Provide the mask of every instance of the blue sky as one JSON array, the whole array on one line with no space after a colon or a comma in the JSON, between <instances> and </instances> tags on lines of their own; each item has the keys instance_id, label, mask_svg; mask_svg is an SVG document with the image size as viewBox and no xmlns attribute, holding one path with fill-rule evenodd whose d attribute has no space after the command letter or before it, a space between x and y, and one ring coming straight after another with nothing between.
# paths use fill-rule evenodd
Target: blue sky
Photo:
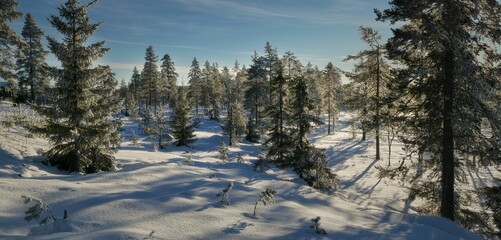
<instances>
[{"instance_id":1,"label":"blue sky","mask_svg":"<svg viewBox=\"0 0 501 240\"><path fill-rule=\"evenodd\" d=\"M187 73L194 57L201 62L216 62L221 66L232 67L235 60L248 66L251 61L251 56L254 51L261 53L267 40L277 49L280 56L287 51L292 51L305 65L308 61L322 69L329 62L346 71L351 70L352 64L341 62L346 55L354 54L366 47L359 38L358 27L361 25L373 27L388 37L390 33L390 26L386 23L376 22L373 8L386 9L388 0L228 0L101 0L88 11L93 22L104 22L102 26L92 37L90 41L105 40L111 51L98 62L110 65L119 79L129 80L134 66L142 69L146 47L152 45L160 60L164 54L169 54L173 60L180 75L178 82L187 82ZM47 19L51 15L58 15L57 7L66 0L18 0L19 4L18 10L24 13L32 13L38 24L47 35L58 37L59 33L53 29ZM12 25L19 33L25 19L21 19ZM47 61L52 65L58 64L52 56ZM82 0L83 4L89 0Z\"/></svg>"}]
</instances>

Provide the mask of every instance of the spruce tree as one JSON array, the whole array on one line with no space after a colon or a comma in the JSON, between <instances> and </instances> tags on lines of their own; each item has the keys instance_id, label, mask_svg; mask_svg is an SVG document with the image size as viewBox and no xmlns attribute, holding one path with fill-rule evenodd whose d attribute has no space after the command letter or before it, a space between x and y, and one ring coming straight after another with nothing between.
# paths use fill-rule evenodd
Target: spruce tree
<instances>
[{"instance_id":1,"label":"spruce tree","mask_svg":"<svg viewBox=\"0 0 501 240\"><path fill-rule=\"evenodd\" d=\"M291 116L288 123L293 127L291 131L291 140L292 152L288 160L288 166L292 167L296 173L310 185L321 190L328 190L336 188L338 182L337 177L333 174L327 166L327 161L323 150L315 148L308 140L308 135L312 130L315 125L320 125L324 124L320 119L311 113L314 108L313 102L310 98L306 80L300 76L293 79L292 92L292 97Z\"/></svg>"},{"instance_id":2,"label":"spruce tree","mask_svg":"<svg viewBox=\"0 0 501 240\"><path fill-rule=\"evenodd\" d=\"M139 99L140 95L141 81L141 76L138 70L137 71L137 67L134 67L132 76L131 77L129 85L129 90L132 96L132 98L137 99L135 100Z\"/></svg>"},{"instance_id":3,"label":"spruce tree","mask_svg":"<svg viewBox=\"0 0 501 240\"><path fill-rule=\"evenodd\" d=\"M0 79L8 80L16 78L13 71L15 67L14 59L16 48L20 45L21 41L18 35L10 28L8 24L15 21L21 17L22 13L17 11L16 8L19 4L16 0L1 0L0 3L0 70Z\"/></svg>"},{"instance_id":4,"label":"spruce tree","mask_svg":"<svg viewBox=\"0 0 501 240\"><path fill-rule=\"evenodd\" d=\"M162 105L169 103L170 106L173 106L176 99L177 89L177 80L178 74L176 73L176 69L174 63L168 54L165 54L162 59L161 71L160 76L161 76L159 93L161 97L162 101Z\"/></svg>"},{"instance_id":5,"label":"spruce tree","mask_svg":"<svg viewBox=\"0 0 501 240\"><path fill-rule=\"evenodd\" d=\"M358 61L355 66L354 73L347 74L352 80L357 90L353 96L352 101L356 102L361 109L355 109L359 111L357 118L359 118L362 124L363 138L365 141L367 130L375 130L376 152L376 159L380 160L380 136L381 120L382 100L386 91L385 87L389 78L389 66L384 60L385 51L381 43L381 35L376 31L371 28L361 26L359 30L362 40L368 45L370 49L362 51L353 56L348 56L344 61L349 61L354 60Z\"/></svg>"},{"instance_id":6,"label":"spruce tree","mask_svg":"<svg viewBox=\"0 0 501 240\"><path fill-rule=\"evenodd\" d=\"M247 120L243 107L242 103L237 100L239 99L235 99L230 105L228 109L228 116L225 122L223 129L225 133L229 138L229 146L232 146L238 143L240 137L245 131Z\"/></svg>"},{"instance_id":7,"label":"spruce tree","mask_svg":"<svg viewBox=\"0 0 501 240\"><path fill-rule=\"evenodd\" d=\"M189 103L183 90L181 90L178 95L178 97L173 113L171 122L172 134L174 137L176 146L187 146L197 140L194 134L195 129L198 125L198 123L193 121L192 116L190 116L191 108Z\"/></svg>"},{"instance_id":8,"label":"spruce tree","mask_svg":"<svg viewBox=\"0 0 501 240\"><path fill-rule=\"evenodd\" d=\"M196 58L194 58L191 65L190 70L188 74L189 81L188 94L192 106L195 107L196 115L197 117L199 114L199 108L202 97L203 92L202 87L202 74L199 63Z\"/></svg>"},{"instance_id":9,"label":"spruce tree","mask_svg":"<svg viewBox=\"0 0 501 240\"><path fill-rule=\"evenodd\" d=\"M24 99L34 103L38 94L44 94L47 89L49 84L48 77L48 66L45 61L47 53L44 49L41 41L44 34L42 30L37 26L35 20L31 14L27 14L25 17L25 23L22 31L23 43L23 47L21 48L20 55L17 60L17 65L19 85ZM29 94L27 88L29 86Z\"/></svg>"},{"instance_id":10,"label":"spruce tree","mask_svg":"<svg viewBox=\"0 0 501 240\"><path fill-rule=\"evenodd\" d=\"M287 122L289 118L289 113L287 95L288 84L286 79L283 75L283 68L280 63L278 74L271 82L271 88L275 95L275 99L272 100L277 104L270 105L266 110L266 114L270 120L270 125L268 129L269 134L269 138L265 141L265 145L267 145L267 159L275 163L280 166L286 165L286 159L290 156L291 150L291 145L290 132L287 126Z\"/></svg>"},{"instance_id":11,"label":"spruce tree","mask_svg":"<svg viewBox=\"0 0 501 240\"><path fill-rule=\"evenodd\" d=\"M85 45L90 37L102 24L92 24L86 10L97 2L95 1L82 5L79 0L70 0L58 7L60 16L52 15L49 19L50 23L63 35L62 42L58 42L54 37L47 37L50 50L61 63L62 68L57 71L56 85L57 93L53 105L37 109L45 118L45 124L41 127L33 130L48 137L53 146L46 154L50 164L71 172L95 172L100 170L107 171L113 166L114 159L113 154L119 141L117 130L119 123L110 121L111 114L118 109L115 99L115 90L117 83L109 67L105 66L94 67L93 62L109 50L104 47L105 41Z\"/></svg>"},{"instance_id":12,"label":"spruce tree","mask_svg":"<svg viewBox=\"0 0 501 240\"><path fill-rule=\"evenodd\" d=\"M457 191L461 184L466 184L464 174L467 168L475 169L476 165L470 156L475 155L479 157L483 166L500 160L500 135L501 123L495 112L499 104L494 102L496 92L501 84L498 72L499 58L498 48L501 42L499 30L501 26L501 5L496 1L485 0L473 1L460 0L446 1L403 1L395 0L390 2L391 8L382 12L376 11L379 20L385 20L403 24L395 29L387 45L390 57L402 66L395 79L395 99L405 99L397 108L406 119L404 141L409 151L409 157L414 158L421 153L426 152L431 153L425 164L420 165L425 171L417 171L414 175L408 172L415 167L403 164L393 173L406 173L413 187L410 192L411 197L425 198L429 204L422 209L428 213L437 214L466 226L478 223L470 220L472 211L464 207L465 191ZM485 135L482 128L491 130L492 134ZM482 121L488 122L488 127L482 127Z\"/></svg>"},{"instance_id":13,"label":"spruce tree","mask_svg":"<svg viewBox=\"0 0 501 240\"><path fill-rule=\"evenodd\" d=\"M141 97L142 101L146 103L146 109L151 110L149 109L153 108L152 112L156 112L159 101L159 75L157 63L158 57L154 52L153 46L150 45L146 50L145 57L145 61L143 69L141 73Z\"/></svg>"},{"instance_id":14,"label":"spruce tree","mask_svg":"<svg viewBox=\"0 0 501 240\"><path fill-rule=\"evenodd\" d=\"M262 115L267 102L266 98L262 96L266 96L266 91L267 87L266 80L266 70L264 67L264 59L255 52L252 58L252 63L247 72L247 80L244 84L246 89L244 95L244 104L245 108L249 111L251 116L247 125L247 134L246 139L252 142L258 142L260 137L258 132L261 125L263 116Z\"/></svg>"}]
</instances>

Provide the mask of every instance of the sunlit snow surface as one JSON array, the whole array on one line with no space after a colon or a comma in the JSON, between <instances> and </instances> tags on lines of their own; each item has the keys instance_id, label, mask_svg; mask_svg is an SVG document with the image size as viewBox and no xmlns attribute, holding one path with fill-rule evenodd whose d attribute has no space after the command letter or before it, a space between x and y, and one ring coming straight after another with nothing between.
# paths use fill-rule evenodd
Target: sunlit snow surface
<instances>
[{"instance_id":1,"label":"sunlit snow surface","mask_svg":"<svg viewBox=\"0 0 501 240\"><path fill-rule=\"evenodd\" d=\"M320 128L311 135L311 140L318 147L326 148L331 169L340 176L341 182L340 190L330 194L321 193L309 187L292 172L273 168L263 173L253 172L252 163L260 152L260 145L245 143L230 148L230 162L226 164L219 163L218 147L222 139L220 123L203 119L196 133L198 139L191 148L172 146L156 151L151 140L143 135L134 121L124 118L124 140L116 157L120 167L115 171L87 175L79 174L69 174L41 164L42 159L37 154L48 148L46 140L30 137L24 129L0 127L0 239L148 239L149 233L155 239L427 239L482 239L476 235L443 218L432 216L419 216L413 210L413 206L406 206L402 200L407 195L397 181L378 180L375 166L387 164L387 143L382 144L382 160L374 161L374 145L372 141L362 142L352 138L352 133L348 125L349 115L343 113L333 136L325 136L325 130ZM40 198L50 206L59 220L46 225L24 221L24 213L28 207L21 199L22 195ZM255 218L252 214L257 194L267 188L276 189L275 203L264 206L260 203ZM217 196L231 181L235 184L230 194L231 205L225 207L219 206ZM317 235L311 227L311 219L321 216L321 226L327 231L327 235ZM486 173L472 174L478 187L484 186L493 177ZM5 118L7 112L14 109L11 103L3 102L0 106L0 120ZM393 158L398 159L403 156L402 145L393 143ZM132 129L139 137L139 147L132 146L130 140ZM191 154L194 161L194 166L185 165L184 161ZM235 159L238 153L245 159L245 163L237 163ZM61 220L64 210L68 211L69 219Z\"/></svg>"}]
</instances>

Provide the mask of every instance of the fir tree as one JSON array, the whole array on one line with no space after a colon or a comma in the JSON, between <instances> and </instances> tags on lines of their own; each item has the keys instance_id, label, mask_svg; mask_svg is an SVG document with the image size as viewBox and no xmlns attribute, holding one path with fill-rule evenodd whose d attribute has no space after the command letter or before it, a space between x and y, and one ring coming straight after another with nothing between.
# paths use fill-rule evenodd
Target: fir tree
<instances>
[{"instance_id":1,"label":"fir tree","mask_svg":"<svg viewBox=\"0 0 501 240\"><path fill-rule=\"evenodd\" d=\"M139 93L141 86L141 76L138 70L137 71L137 67L134 67L132 76L131 77L129 85L129 90L133 98L137 100L140 96Z\"/></svg>"},{"instance_id":2,"label":"fir tree","mask_svg":"<svg viewBox=\"0 0 501 240\"><path fill-rule=\"evenodd\" d=\"M202 87L202 73L200 68L199 63L196 58L194 58L188 74L189 82L188 92L188 96L191 100L191 105L195 107L196 111L196 116L200 115L199 114L199 108L202 97L203 92Z\"/></svg>"},{"instance_id":3,"label":"fir tree","mask_svg":"<svg viewBox=\"0 0 501 240\"><path fill-rule=\"evenodd\" d=\"M313 102L309 95L306 80L301 77L297 77L294 81L292 88L292 98L291 116L288 123L293 126L291 133L291 139L292 153L288 160L287 166L292 167L296 173L310 185L316 188L324 190L336 189L338 180L335 175L331 173L328 167L323 150L316 148L308 142L308 135L315 125L321 125L324 123L318 118L310 113L314 107Z\"/></svg>"},{"instance_id":4,"label":"fir tree","mask_svg":"<svg viewBox=\"0 0 501 240\"><path fill-rule=\"evenodd\" d=\"M225 122L223 129L225 133L229 138L229 145L232 146L238 142L241 135L245 133L246 121L245 113L243 107L242 103L235 99L233 103L230 104L228 111L228 116Z\"/></svg>"},{"instance_id":5,"label":"fir tree","mask_svg":"<svg viewBox=\"0 0 501 240\"><path fill-rule=\"evenodd\" d=\"M141 97L142 101L146 103L146 109L150 110L153 106L153 112L156 112L159 101L159 95L158 97L159 89L159 75L158 68L156 63L159 57L154 53L153 46L150 45L146 50L145 59L145 63L143 69L141 73Z\"/></svg>"},{"instance_id":6,"label":"fir tree","mask_svg":"<svg viewBox=\"0 0 501 240\"><path fill-rule=\"evenodd\" d=\"M248 70L247 80L245 83L246 90L244 96L244 105L246 109L250 112L251 116L247 125L247 134L246 139L252 142L259 142L259 128L262 123L262 114L267 102L265 97L266 91L266 71L264 67L264 62L263 58L258 56L256 52L255 52L252 59L252 64Z\"/></svg>"},{"instance_id":7,"label":"fir tree","mask_svg":"<svg viewBox=\"0 0 501 240\"><path fill-rule=\"evenodd\" d=\"M195 129L198 125L198 123L193 121L192 116L190 116L191 108L184 92L180 91L178 95L178 99L176 102L175 109L174 109L171 122L172 134L176 140L175 143L178 146L187 146L197 140L194 134Z\"/></svg>"},{"instance_id":8,"label":"fir tree","mask_svg":"<svg viewBox=\"0 0 501 240\"><path fill-rule=\"evenodd\" d=\"M37 26L35 20L31 14L27 14L22 32L23 42L23 46L17 61L17 65L19 85L22 92L23 98L35 103L37 95L45 93L49 86L48 75L48 67L45 62L45 58L47 54L41 42L42 38L44 35L43 31ZM27 87L29 87L29 94L27 88Z\"/></svg>"},{"instance_id":9,"label":"fir tree","mask_svg":"<svg viewBox=\"0 0 501 240\"><path fill-rule=\"evenodd\" d=\"M155 138L157 142L157 146L161 149L165 148L164 147L164 142L170 140L169 129L169 122L167 118L164 113L163 108L157 108L157 111L152 115L151 112L147 111L145 116L143 117L143 121L141 125L144 133Z\"/></svg>"},{"instance_id":10,"label":"fir tree","mask_svg":"<svg viewBox=\"0 0 501 240\"><path fill-rule=\"evenodd\" d=\"M159 93L162 100L162 104L168 102L170 106L174 106L173 105L176 99L177 91L177 79L178 75L176 71L174 63L168 54L165 54L162 59L161 72L160 88Z\"/></svg>"},{"instance_id":11,"label":"fir tree","mask_svg":"<svg viewBox=\"0 0 501 240\"><path fill-rule=\"evenodd\" d=\"M116 129L121 123L110 121L110 115L118 110L114 91L117 83L109 67L99 66L93 68L93 61L102 56L109 50L104 47L104 41L85 46L90 36L99 28L101 24L92 24L86 10L97 2L95 0L82 6L78 0L69 0L58 8L60 16L52 16L48 19L54 27L64 35L63 41L59 42L54 38L48 36L49 48L61 63L62 69L58 70L56 81L57 94L54 104L48 107L38 108L40 114L44 116L46 120L42 127L33 129L34 131L48 137L53 146L46 154L51 165L72 172L95 172L101 170L108 171L113 165L114 159L113 154L120 139Z\"/></svg>"},{"instance_id":12,"label":"fir tree","mask_svg":"<svg viewBox=\"0 0 501 240\"><path fill-rule=\"evenodd\" d=\"M289 118L289 113L287 103L287 91L288 85L286 79L282 76L283 69L280 64L278 74L271 82L272 91L275 93L276 99L272 100L277 103L269 106L266 110L266 114L270 120L269 133L270 137L264 142L268 146L267 151L267 159L274 162L279 165L285 165L286 159L290 156L291 150L291 142L289 129L287 127L287 121Z\"/></svg>"},{"instance_id":13,"label":"fir tree","mask_svg":"<svg viewBox=\"0 0 501 240\"><path fill-rule=\"evenodd\" d=\"M410 192L411 197L424 198L430 204L421 209L427 213L437 214L466 226L472 223L472 211L464 208L464 191L455 191L463 183L465 167L472 168L477 167L469 156L474 155L481 156L481 165L487 165L500 159L500 120L496 115L495 90L499 90L500 80L498 70L500 55L497 51L501 41L498 34L501 27L501 5L496 1L485 0L473 1L456 0L452 1L393 1L389 2L391 7L383 12L376 11L379 20L387 20L392 23L403 22L401 26L393 30L393 36L389 41L387 46L390 58L402 66L395 79L395 98L406 100L397 106L399 111L406 119L404 141L409 151L409 157L413 158L420 153L427 152L431 153L432 158L420 165L426 171L418 171L414 174L408 174L412 166L402 164L393 174L405 173L413 187ZM481 120L487 121L493 134L489 136L482 134Z\"/></svg>"},{"instance_id":14,"label":"fir tree","mask_svg":"<svg viewBox=\"0 0 501 240\"><path fill-rule=\"evenodd\" d=\"M21 41L18 35L10 28L8 24L15 21L21 17L22 13L17 11L16 8L19 4L16 0L2 0L0 3L0 70L0 78L7 80L14 79L15 75L13 72L15 65L13 60L15 55L16 48L20 45Z\"/></svg>"},{"instance_id":15,"label":"fir tree","mask_svg":"<svg viewBox=\"0 0 501 240\"><path fill-rule=\"evenodd\" d=\"M220 159L222 163L227 163L229 159L228 157L229 151L227 146L224 141L221 141L221 143L218 149L219 153L219 159Z\"/></svg>"}]
</instances>

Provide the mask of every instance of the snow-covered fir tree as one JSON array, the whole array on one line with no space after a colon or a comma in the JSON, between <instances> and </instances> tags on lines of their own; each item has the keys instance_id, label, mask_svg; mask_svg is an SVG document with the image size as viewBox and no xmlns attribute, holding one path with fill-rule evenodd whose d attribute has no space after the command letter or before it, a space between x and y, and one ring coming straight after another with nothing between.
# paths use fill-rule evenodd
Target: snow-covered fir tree
<instances>
[{"instance_id":1,"label":"snow-covered fir tree","mask_svg":"<svg viewBox=\"0 0 501 240\"><path fill-rule=\"evenodd\" d=\"M178 94L178 97L176 103L172 116L171 122L172 134L175 139L175 144L178 146L187 146L197 140L194 134L195 129L199 123L194 121L191 115L191 107L185 93L183 88Z\"/></svg>"},{"instance_id":2,"label":"snow-covered fir tree","mask_svg":"<svg viewBox=\"0 0 501 240\"><path fill-rule=\"evenodd\" d=\"M163 149L164 147L164 142L171 140L169 133L169 121L164 111L164 107L158 107L156 112L152 113L148 110L146 116L143 117L143 121L141 127L144 133L155 138L158 148Z\"/></svg>"},{"instance_id":3,"label":"snow-covered fir tree","mask_svg":"<svg viewBox=\"0 0 501 240\"><path fill-rule=\"evenodd\" d=\"M138 67L134 67L132 76L131 77L129 84L129 90L133 98L137 100L140 99L140 94L141 80L141 76L137 68Z\"/></svg>"},{"instance_id":4,"label":"snow-covered fir tree","mask_svg":"<svg viewBox=\"0 0 501 240\"><path fill-rule=\"evenodd\" d=\"M43 31L36 24L35 20L31 14L27 14L25 17L25 21L21 36L22 34L23 43L17 61L17 72L19 84L21 91L21 99L30 101L30 102L35 103L37 97L41 97L46 94L49 87L48 66L45 61L47 53L42 44L42 39L44 35Z\"/></svg>"},{"instance_id":5,"label":"snow-covered fir tree","mask_svg":"<svg viewBox=\"0 0 501 240\"><path fill-rule=\"evenodd\" d=\"M58 7L60 16L51 16L49 20L53 27L63 34L62 42L58 42L55 37L48 37L49 49L61 63L62 68L57 71L56 85L57 91L54 102L51 106L38 108L39 113L45 118L45 123L34 131L48 137L53 147L45 153L50 164L71 172L92 172L110 170L114 164L114 154L120 138L117 132L118 123L110 120L111 114L118 109L114 93L117 83L109 67L103 66L94 67L93 62L104 55L108 50L104 45L104 40L85 46L91 36L102 24L92 24L87 13L88 8L96 3L96 0L83 5L77 0L70 0Z\"/></svg>"},{"instance_id":6,"label":"snow-covered fir tree","mask_svg":"<svg viewBox=\"0 0 501 240\"><path fill-rule=\"evenodd\" d=\"M412 187L410 193L411 200L414 196L428 201L420 210L429 214L439 214L468 228L480 227L481 221L471 208L467 208L467 191L459 190L462 184L467 184L465 174L466 168L473 170L480 165L488 165L494 162L499 163L501 146L500 135L501 123L495 112L499 104L492 101L501 83L498 72L500 60L499 47L501 40L499 33L501 26L501 4L497 1L484 0L472 1L463 0L443 1L399 1L395 0L390 2L390 8L381 12L377 10L378 19L401 24L395 29L387 45L389 56L401 66L395 79L395 99L406 99L396 107L405 118L405 133L402 137L408 151L408 158L418 158L420 153L429 153L430 159L426 159L426 163L415 161L424 170L414 172L415 167L408 164L401 164L393 173L403 175ZM486 128L493 134L483 134ZM485 128L481 125L483 121L488 123ZM477 162L473 161L472 155L477 157Z\"/></svg>"},{"instance_id":7,"label":"snow-covered fir tree","mask_svg":"<svg viewBox=\"0 0 501 240\"><path fill-rule=\"evenodd\" d=\"M15 78L14 70L15 66L14 60L15 54L17 48L20 44L21 40L17 34L9 27L9 23L14 22L22 16L22 13L17 11L16 9L19 4L16 0L2 0L0 3L0 66L0 79L10 80Z\"/></svg>"}]
</instances>

